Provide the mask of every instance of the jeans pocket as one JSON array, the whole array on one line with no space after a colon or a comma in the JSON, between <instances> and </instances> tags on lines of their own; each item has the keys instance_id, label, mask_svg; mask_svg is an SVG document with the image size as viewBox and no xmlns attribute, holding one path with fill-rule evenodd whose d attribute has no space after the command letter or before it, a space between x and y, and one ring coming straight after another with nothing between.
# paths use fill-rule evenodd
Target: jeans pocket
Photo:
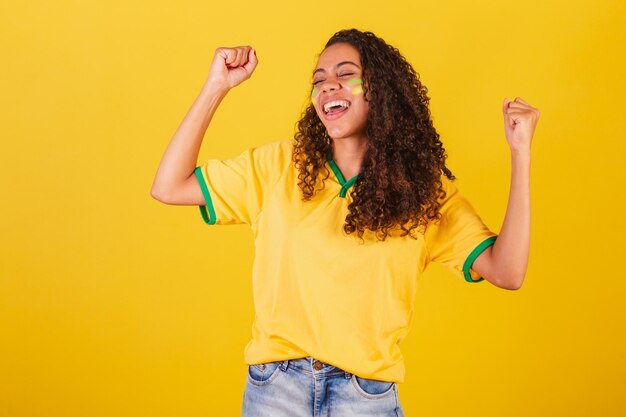
<instances>
[{"instance_id":1,"label":"jeans pocket","mask_svg":"<svg viewBox=\"0 0 626 417\"><path fill-rule=\"evenodd\" d=\"M283 361L278 361L274 362L270 362L258 364L248 365L248 378L249 382L255 385L260 386L267 385L271 384L274 380L279 374L280 366Z\"/></svg>"},{"instance_id":2,"label":"jeans pocket","mask_svg":"<svg viewBox=\"0 0 626 417\"><path fill-rule=\"evenodd\" d=\"M358 393L363 396L369 398L378 398L385 397L394 392L396 386L395 382L384 381L359 377L353 374L352 377L352 383Z\"/></svg>"}]
</instances>

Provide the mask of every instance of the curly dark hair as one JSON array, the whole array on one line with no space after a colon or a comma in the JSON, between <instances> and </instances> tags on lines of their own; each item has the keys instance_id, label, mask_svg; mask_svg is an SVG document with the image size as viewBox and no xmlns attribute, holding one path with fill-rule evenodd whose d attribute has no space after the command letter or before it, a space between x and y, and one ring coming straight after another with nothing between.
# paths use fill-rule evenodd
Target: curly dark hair
<instances>
[{"instance_id":1,"label":"curly dark hair","mask_svg":"<svg viewBox=\"0 0 626 417\"><path fill-rule=\"evenodd\" d=\"M431 120L428 104L427 88L420 82L419 76L398 50L371 32L363 32L356 29L338 31L327 42L324 49L336 43L348 43L358 51L361 60L364 96L368 99L369 110L365 130L368 143L361 167L352 191L353 202L348 206L349 211L343 229L348 234L356 232L361 241L366 228L373 231L378 239L384 241L398 226L402 231L400 236L409 236L415 239L414 228L423 233L428 222L439 219L440 198L446 197L441 178L442 172L450 181L455 179L451 171L445 166L446 153ZM327 155L332 149L332 140L313 105L309 103L297 124L294 139L293 160L299 172L298 178L303 200L309 200L315 195L319 174L324 173L321 189L330 173L326 165Z\"/></svg>"}]
</instances>

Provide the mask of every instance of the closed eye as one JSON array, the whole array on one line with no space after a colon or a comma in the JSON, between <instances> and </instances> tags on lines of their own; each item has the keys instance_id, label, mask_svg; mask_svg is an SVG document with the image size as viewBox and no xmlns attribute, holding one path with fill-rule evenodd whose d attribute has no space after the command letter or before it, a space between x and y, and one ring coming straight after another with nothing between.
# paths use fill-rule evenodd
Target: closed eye
<instances>
[{"instance_id":1,"label":"closed eye","mask_svg":"<svg viewBox=\"0 0 626 417\"><path fill-rule=\"evenodd\" d=\"M344 77L356 75L353 73L344 73L337 76L342 78ZM314 86L325 80L317 80L312 83Z\"/></svg>"}]
</instances>

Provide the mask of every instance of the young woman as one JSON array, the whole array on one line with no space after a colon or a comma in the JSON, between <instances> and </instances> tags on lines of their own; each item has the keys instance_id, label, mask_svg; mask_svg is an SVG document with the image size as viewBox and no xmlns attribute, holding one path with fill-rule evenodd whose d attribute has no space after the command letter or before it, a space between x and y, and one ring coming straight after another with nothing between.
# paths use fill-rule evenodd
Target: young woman
<instances>
[{"instance_id":1,"label":"young woman","mask_svg":"<svg viewBox=\"0 0 626 417\"><path fill-rule=\"evenodd\" d=\"M198 205L206 224L248 223L254 232L256 252L253 270L253 294L256 313L252 335L244 354L248 369L243 405L243 416L403 416L396 385L404 380L405 368L399 345L408 332L412 322L417 279L430 262L440 262L469 282L487 281L501 288L516 289L522 285L528 260L530 225L530 199L529 192L530 144L540 112L521 99L503 101L505 135L511 150L512 172L510 193L505 219L497 239L454 186L452 173L445 165L446 154L429 115L427 90L399 51L371 33L353 29L337 32L327 43L312 74L311 102L299 120L294 140L281 141L246 150L237 157L226 160L211 159L196 167L201 141L214 112L228 91L250 77L258 62L255 50L248 46L217 49L205 85L168 146L154 180L151 196L167 204Z\"/></svg>"}]
</instances>

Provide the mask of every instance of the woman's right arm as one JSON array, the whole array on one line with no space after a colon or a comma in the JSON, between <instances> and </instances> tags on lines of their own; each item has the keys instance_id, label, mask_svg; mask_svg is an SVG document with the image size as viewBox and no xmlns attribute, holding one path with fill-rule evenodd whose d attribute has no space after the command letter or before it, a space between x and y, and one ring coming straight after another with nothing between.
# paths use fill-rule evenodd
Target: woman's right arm
<instances>
[{"instance_id":1,"label":"woman's right arm","mask_svg":"<svg viewBox=\"0 0 626 417\"><path fill-rule=\"evenodd\" d=\"M152 197L166 204L185 205L206 205L205 201L198 182L194 174L202 140L214 113L222 100L229 90L250 77L258 62L255 51L249 45L233 48L218 48L215 53L208 78L198 96L173 136L162 158L152 185L151 192Z\"/></svg>"}]
</instances>

